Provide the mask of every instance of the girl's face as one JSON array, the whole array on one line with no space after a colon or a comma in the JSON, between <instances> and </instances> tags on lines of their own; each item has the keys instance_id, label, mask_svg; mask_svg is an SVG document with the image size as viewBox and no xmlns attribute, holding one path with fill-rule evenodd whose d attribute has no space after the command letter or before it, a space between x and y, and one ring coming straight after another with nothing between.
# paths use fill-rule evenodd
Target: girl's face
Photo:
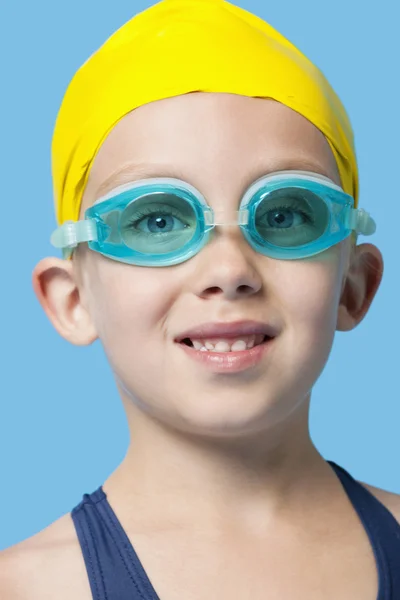
<instances>
[{"instance_id":1,"label":"girl's face","mask_svg":"<svg viewBox=\"0 0 400 600\"><path fill-rule=\"evenodd\" d=\"M349 240L311 259L296 261L280 261L258 254L247 244L238 227L215 229L211 242L198 254L183 264L164 268L137 267L112 261L88 250L80 251L74 260L80 282L80 293L118 381L126 405L133 405L180 430L215 437L254 433L282 421L304 404L329 355L337 323L341 295L350 253ZM327 176L340 185L335 160L323 135L301 115L274 101L223 94L194 93L149 104L134 111L121 120L108 136L95 160L84 196L81 214L97 199L121 184L140 179L168 176L182 179L196 187L215 210L237 210L243 193L254 180L271 172L289 169L309 170ZM179 342L186 333L205 324L242 324L247 321L256 322L274 336L247 360L215 362ZM203 337L214 343L225 336L208 334ZM192 337L202 339L200 331Z\"/></svg>"}]
</instances>

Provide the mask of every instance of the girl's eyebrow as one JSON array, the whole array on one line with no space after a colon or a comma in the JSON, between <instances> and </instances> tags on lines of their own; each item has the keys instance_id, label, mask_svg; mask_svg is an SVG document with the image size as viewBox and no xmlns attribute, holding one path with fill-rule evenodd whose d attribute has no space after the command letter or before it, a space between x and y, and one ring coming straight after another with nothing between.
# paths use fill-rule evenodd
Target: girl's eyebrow
<instances>
[{"instance_id":1,"label":"girl's eyebrow","mask_svg":"<svg viewBox=\"0 0 400 600\"><path fill-rule=\"evenodd\" d=\"M105 194L109 191L118 186L135 180L153 177L171 177L185 180L185 175L176 167L170 164L158 163L127 163L115 171L101 183L101 185L96 189L95 194L96 198Z\"/></svg>"},{"instance_id":2,"label":"girl's eyebrow","mask_svg":"<svg viewBox=\"0 0 400 600\"><path fill-rule=\"evenodd\" d=\"M94 195L96 199L120 185L141 179L156 177L170 177L179 179L189 182L186 175L176 166L165 163L126 163L104 180L96 190ZM316 173L332 179L332 173L329 173L327 169L317 162L307 157L299 157L269 164L262 168L259 167L249 174L248 185L249 185L261 177L270 173L278 171L295 170L302 170Z\"/></svg>"}]
</instances>

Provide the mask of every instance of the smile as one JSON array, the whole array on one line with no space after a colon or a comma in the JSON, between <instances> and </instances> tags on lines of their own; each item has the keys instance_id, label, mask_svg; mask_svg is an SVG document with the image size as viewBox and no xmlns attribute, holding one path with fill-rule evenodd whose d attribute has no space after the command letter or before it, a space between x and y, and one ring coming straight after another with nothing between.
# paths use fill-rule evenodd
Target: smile
<instances>
[{"instance_id":1,"label":"smile","mask_svg":"<svg viewBox=\"0 0 400 600\"><path fill-rule=\"evenodd\" d=\"M232 374L239 373L253 369L262 362L274 345L275 338L264 334L259 334L250 336L242 336L235 338L214 338L210 337L204 338L191 338L185 337L177 344L189 359L215 374Z\"/></svg>"},{"instance_id":2,"label":"smile","mask_svg":"<svg viewBox=\"0 0 400 600\"><path fill-rule=\"evenodd\" d=\"M239 337L231 339L227 338L220 338L198 339L184 338L181 343L182 343L201 352L226 353L239 352L243 352L261 344L270 339L267 335L261 334L255 334L251 335L243 335Z\"/></svg>"}]
</instances>

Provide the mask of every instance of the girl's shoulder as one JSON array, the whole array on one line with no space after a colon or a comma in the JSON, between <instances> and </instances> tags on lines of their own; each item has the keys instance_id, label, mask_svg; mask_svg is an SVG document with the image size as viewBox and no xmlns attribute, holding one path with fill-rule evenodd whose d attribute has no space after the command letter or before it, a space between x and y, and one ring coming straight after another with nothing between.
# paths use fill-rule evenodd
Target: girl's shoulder
<instances>
[{"instance_id":1,"label":"girl's shoulder","mask_svg":"<svg viewBox=\"0 0 400 600\"><path fill-rule=\"evenodd\" d=\"M0 552L0 599L5 600L42 600L55 597L59 600L88 600L92 597L83 557L70 513L67 513L36 534Z\"/></svg>"},{"instance_id":2,"label":"girl's shoulder","mask_svg":"<svg viewBox=\"0 0 400 600\"><path fill-rule=\"evenodd\" d=\"M0 552L0 599L5 600L42 600L55 597L59 600L88 600L92 598L85 564L70 512L67 513L50 525L35 535L7 549ZM400 525L400 494L386 491L363 482L359 482L390 511Z\"/></svg>"}]
</instances>

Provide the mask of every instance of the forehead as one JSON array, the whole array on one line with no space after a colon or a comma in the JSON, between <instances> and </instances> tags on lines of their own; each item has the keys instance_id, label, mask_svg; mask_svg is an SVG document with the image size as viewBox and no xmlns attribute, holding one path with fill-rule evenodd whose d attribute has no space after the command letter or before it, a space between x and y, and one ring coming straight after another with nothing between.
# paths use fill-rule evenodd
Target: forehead
<instances>
[{"instance_id":1,"label":"forehead","mask_svg":"<svg viewBox=\"0 0 400 600\"><path fill-rule=\"evenodd\" d=\"M136 109L119 121L103 143L93 163L83 200L82 211L97 198L123 183L148 177L163 176L177 177L190 183L206 194L216 191L236 194L239 188L243 189L259 177L273 171L289 169L300 169L318 172L340 183L337 167L328 143L322 133L301 115L280 103L267 99L251 98L230 94L193 93L155 102Z\"/></svg>"}]
</instances>

